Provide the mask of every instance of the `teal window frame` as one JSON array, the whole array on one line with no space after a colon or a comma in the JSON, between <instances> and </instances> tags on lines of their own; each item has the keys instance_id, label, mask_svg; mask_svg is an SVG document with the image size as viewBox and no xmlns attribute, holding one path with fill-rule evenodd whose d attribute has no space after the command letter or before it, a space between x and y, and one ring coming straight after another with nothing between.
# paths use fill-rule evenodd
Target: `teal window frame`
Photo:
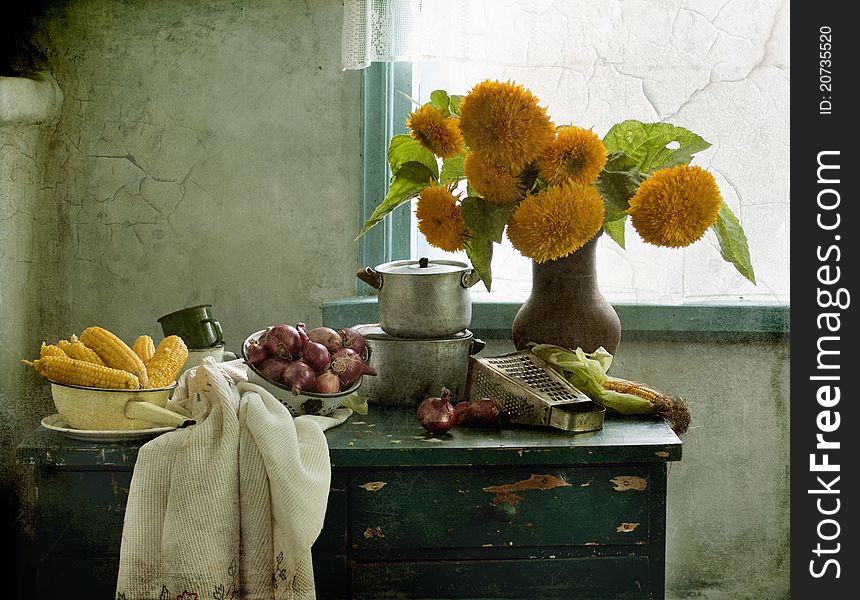
<instances>
[{"instance_id":1,"label":"teal window frame","mask_svg":"<svg viewBox=\"0 0 860 600\"><path fill-rule=\"evenodd\" d=\"M786 303L751 301L711 302L677 305L630 303L613 303L621 321L623 338L659 341L694 340L727 342L778 339L788 339L790 308ZM388 142L394 134L406 132L405 122L411 108L412 65L406 62L374 63L362 71L361 108L361 174L360 218L356 232L369 217L387 192L390 178L387 156ZM358 265L373 266L390 261L410 258L411 240L411 213L406 207L400 207L358 241ZM332 327L343 327L359 323L372 323L378 320L376 290L357 280L356 296L324 301L322 307L323 324ZM485 339L510 339L510 326L521 303L481 299L473 302L473 318L469 329Z\"/></svg>"}]
</instances>

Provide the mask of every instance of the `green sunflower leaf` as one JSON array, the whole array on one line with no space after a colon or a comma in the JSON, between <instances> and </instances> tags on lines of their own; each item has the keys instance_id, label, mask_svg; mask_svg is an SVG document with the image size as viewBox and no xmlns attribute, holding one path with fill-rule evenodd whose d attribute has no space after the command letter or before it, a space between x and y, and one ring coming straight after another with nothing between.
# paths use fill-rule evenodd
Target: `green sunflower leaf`
<instances>
[{"instance_id":1,"label":"green sunflower leaf","mask_svg":"<svg viewBox=\"0 0 860 600\"><path fill-rule=\"evenodd\" d=\"M595 186L603 198L605 206L605 212L604 223L614 222L624 217L629 206L629 200L636 192L644 179L634 161L623 152L615 152L609 155L607 162L599 176Z\"/></svg>"},{"instance_id":2,"label":"green sunflower leaf","mask_svg":"<svg viewBox=\"0 0 860 600\"><path fill-rule=\"evenodd\" d=\"M433 174L427 166L419 162L411 161L401 165L396 174L392 176L389 189L384 199L364 224L361 230L355 239L358 239L400 205L419 194L434 179Z\"/></svg>"},{"instance_id":3,"label":"green sunflower leaf","mask_svg":"<svg viewBox=\"0 0 860 600\"><path fill-rule=\"evenodd\" d=\"M399 134L392 137L389 145L388 158L390 168L393 175L397 175L400 169L406 164L412 162L416 162L425 166L432 174L434 180L438 179L439 173L438 162L436 156L419 142L406 134Z\"/></svg>"},{"instance_id":4,"label":"green sunflower leaf","mask_svg":"<svg viewBox=\"0 0 860 600\"><path fill-rule=\"evenodd\" d=\"M607 235L619 245L623 250L625 247L625 230L626 216L624 216L619 219L604 223L603 228Z\"/></svg>"},{"instance_id":5,"label":"green sunflower leaf","mask_svg":"<svg viewBox=\"0 0 860 600\"><path fill-rule=\"evenodd\" d=\"M453 114L460 115L460 106L462 101L464 97L463 95L450 95L450 109Z\"/></svg>"},{"instance_id":6,"label":"green sunflower leaf","mask_svg":"<svg viewBox=\"0 0 860 600\"><path fill-rule=\"evenodd\" d=\"M613 126L603 139L607 152L623 152L632 159L641 172L648 173L660 168L689 163L696 152L708 149L712 145L696 134L684 128L667 123L643 123L637 120L627 120ZM678 143L678 148L668 148L668 144Z\"/></svg>"},{"instance_id":7,"label":"green sunflower leaf","mask_svg":"<svg viewBox=\"0 0 860 600\"><path fill-rule=\"evenodd\" d=\"M491 270L491 266L493 251L493 241L484 237L478 236L473 236L466 244L465 250L467 255L471 262L472 266L481 278L488 292L491 290L492 277Z\"/></svg>"},{"instance_id":8,"label":"green sunflower leaf","mask_svg":"<svg viewBox=\"0 0 860 600\"><path fill-rule=\"evenodd\" d=\"M474 196L469 196L462 201L460 207L464 222L476 235L500 243L508 217L515 204L500 205L491 203L480 197Z\"/></svg>"},{"instance_id":9,"label":"green sunflower leaf","mask_svg":"<svg viewBox=\"0 0 860 600\"><path fill-rule=\"evenodd\" d=\"M741 274L752 283L756 284L753 268L751 264L747 239L739 221L723 200L716 222L711 226L718 238L722 256L726 261L734 265Z\"/></svg>"},{"instance_id":10,"label":"green sunflower leaf","mask_svg":"<svg viewBox=\"0 0 860 600\"><path fill-rule=\"evenodd\" d=\"M446 91L442 90L434 90L430 96L430 105L442 111L445 117L450 116L449 103L450 105L450 99Z\"/></svg>"},{"instance_id":11,"label":"green sunflower leaf","mask_svg":"<svg viewBox=\"0 0 860 600\"><path fill-rule=\"evenodd\" d=\"M440 178L440 182L444 184L457 181L461 179L465 178L464 167L465 156L466 154L464 149L461 153L451 158L443 160Z\"/></svg>"}]
</instances>

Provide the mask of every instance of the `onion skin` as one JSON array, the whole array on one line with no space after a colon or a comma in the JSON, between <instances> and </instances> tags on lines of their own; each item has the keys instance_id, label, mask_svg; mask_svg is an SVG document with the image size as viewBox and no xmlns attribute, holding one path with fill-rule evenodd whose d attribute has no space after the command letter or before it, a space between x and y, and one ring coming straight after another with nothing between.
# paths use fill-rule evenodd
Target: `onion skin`
<instances>
[{"instance_id":1,"label":"onion skin","mask_svg":"<svg viewBox=\"0 0 860 600\"><path fill-rule=\"evenodd\" d=\"M299 359L288 363L283 373L283 382L291 388L293 395L298 395L303 390L312 388L316 379L316 373L309 365Z\"/></svg>"},{"instance_id":2,"label":"onion skin","mask_svg":"<svg viewBox=\"0 0 860 600\"><path fill-rule=\"evenodd\" d=\"M303 345L302 360L313 369L315 373L319 373L328 368L331 360L330 354L327 348L322 344L309 340Z\"/></svg>"},{"instance_id":3,"label":"onion skin","mask_svg":"<svg viewBox=\"0 0 860 600\"><path fill-rule=\"evenodd\" d=\"M266 331L264 345L271 356L293 361L301 355L302 343L300 335L298 330L290 325L286 324L280 324L271 327Z\"/></svg>"},{"instance_id":4,"label":"onion skin","mask_svg":"<svg viewBox=\"0 0 860 600\"><path fill-rule=\"evenodd\" d=\"M348 388L354 383L363 375L377 375L377 371L366 363L362 361L358 353L349 348L342 348L332 353L330 367L333 372L338 375L343 388Z\"/></svg>"},{"instance_id":5,"label":"onion skin","mask_svg":"<svg viewBox=\"0 0 860 600\"><path fill-rule=\"evenodd\" d=\"M489 398L483 398L478 400L458 402L454 407L454 412L457 419L457 424L485 427L499 426L500 423L501 413L499 406L495 401Z\"/></svg>"},{"instance_id":6,"label":"onion skin","mask_svg":"<svg viewBox=\"0 0 860 600\"><path fill-rule=\"evenodd\" d=\"M274 382L279 382L283 381L283 374L289 362L276 357L272 357L265 360L257 367L265 379Z\"/></svg>"},{"instance_id":7,"label":"onion skin","mask_svg":"<svg viewBox=\"0 0 860 600\"><path fill-rule=\"evenodd\" d=\"M457 416L453 406L450 401L450 391L446 388L442 388L441 397L426 397L419 405L417 409L417 417L421 426L431 434L441 434L446 433L457 424Z\"/></svg>"},{"instance_id":8,"label":"onion skin","mask_svg":"<svg viewBox=\"0 0 860 600\"><path fill-rule=\"evenodd\" d=\"M341 338L341 343L342 347L352 349L361 357L364 353L366 345L363 335L355 328L350 327L348 328L342 328L337 332Z\"/></svg>"},{"instance_id":9,"label":"onion skin","mask_svg":"<svg viewBox=\"0 0 860 600\"><path fill-rule=\"evenodd\" d=\"M306 332L310 340L316 343L322 344L330 352L338 349L342 347L342 339L336 330L326 327L318 327Z\"/></svg>"},{"instance_id":10,"label":"onion skin","mask_svg":"<svg viewBox=\"0 0 860 600\"><path fill-rule=\"evenodd\" d=\"M336 374L332 371L327 369L318 375L315 380L313 386L313 391L318 393L329 394L339 393L341 387L340 380Z\"/></svg>"},{"instance_id":11,"label":"onion skin","mask_svg":"<svg viewBox=\"0 0 860 600\"><path fill-rule=\"evenodd\" d=\"M255 340L251 340L245 352L246 359L251 365L258 366L267 359L270 357L264 345Z\"/></svg>"}]
</instances>

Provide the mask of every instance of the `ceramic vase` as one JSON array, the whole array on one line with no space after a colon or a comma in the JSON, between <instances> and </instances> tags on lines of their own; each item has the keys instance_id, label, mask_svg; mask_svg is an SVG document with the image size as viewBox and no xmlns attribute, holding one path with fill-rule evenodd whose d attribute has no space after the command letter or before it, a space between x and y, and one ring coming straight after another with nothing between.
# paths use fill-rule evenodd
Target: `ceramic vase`
<instances>
[{"instance_id":1,"label":"ceramic vase","mask_svg":"<svg viewBox=\"0 0 860 600\"><path fill-rule=\"evenodd\" d=\"M600 292L597 280L596 262L597 236L578 250L561 259L540 263L533 262L533 280L530 295L517 313L512 324L512 337L515 347L519 350L525 349L530 342L552 344L573 349L580 347L586 352L592 352L601 346L614 355L620 342L621 334L621 324L616 311Z\"/></svg>"}]
</instances>

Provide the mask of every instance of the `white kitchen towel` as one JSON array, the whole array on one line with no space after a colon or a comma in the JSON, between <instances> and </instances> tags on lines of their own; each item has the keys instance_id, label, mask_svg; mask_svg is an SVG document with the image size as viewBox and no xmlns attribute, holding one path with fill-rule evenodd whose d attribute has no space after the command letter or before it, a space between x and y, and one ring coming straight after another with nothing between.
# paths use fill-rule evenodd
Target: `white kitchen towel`
<instances>
[{"instance_id":1,"label":"white kitchen towel","mask_svg":"<svg viewBox=\"0 0 860 600\"><path fill-rule=\"evenodd\" d=\"M310 549L323 525L330 484L331 468L324 430L343 423L353 411L341 407L328 416L291 416L287 408L263 388L247 382L247 374L241 360L218 363L210 358L183 374L172 400L198 420L196 425L163 434L141 446L132 479L124 522L116 600L212 599L274 600L315 598Z\"/></svg>"}]
</instances>

